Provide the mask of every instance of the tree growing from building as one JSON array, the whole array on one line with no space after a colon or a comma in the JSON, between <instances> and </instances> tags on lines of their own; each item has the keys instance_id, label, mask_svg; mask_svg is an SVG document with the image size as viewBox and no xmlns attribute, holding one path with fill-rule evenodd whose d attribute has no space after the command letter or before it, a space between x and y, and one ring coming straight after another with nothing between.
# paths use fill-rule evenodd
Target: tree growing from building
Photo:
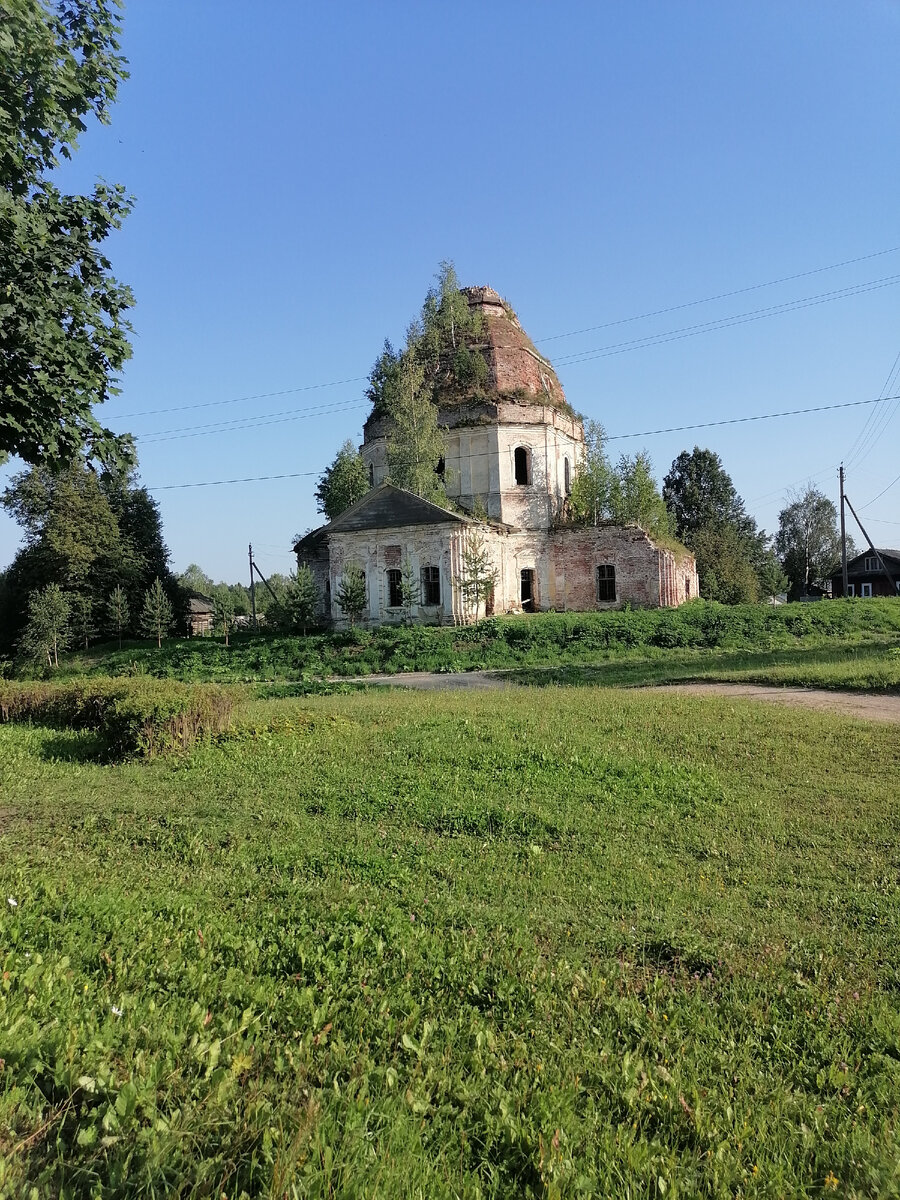
<instances>
[{"instance_id":1,"label":"tree growing from building","mask_svg":"<svg viewBox=\"0 0 900 1200\"><path fill-rule=\"evenodd\" d=\"M116 392L115 380L130 352L126 314L134 302L130 290L113 278L101 244L121 224L133 204L121 186L99 183L90 195L64 195L52 177L61 160L70 158L90 114L105 124L119 84L127 73L119 49L115 4L105 0L17 0L3 4L1 24L3 69L0 73L0 196L0 293L5 311L0 326L0 459L15 453L28 463L59 467L80 459L122 464L133 460L133 441L101 426L92 409Z\"/></svg>"},{"instance_id":2,"label":"tree growing from building","mask_svg":"<svg viewBox=\"0 0 900 1200\"><path fill-rule=\"evenodd\" d=\"M173 607L163 587L161 580L157 578L146 592L140 618L140 630L148 637L155 637L159 648L163 639L171 630L174 623Z\"/></svg>"},{"instance_id":3,"label":"tree growing from building","mask_svg":"<svg viewBox=\"0 0 900 1200\"><path fill-rule=\"evenodd\" d=\"M20 643L20 652L23 657L33 662L58 668L60 651L65 649L69 642L70 603L68 597L57 584L51 584L29 596L28 618Z\"/></svg>"},{"instance_id":4,"label":"tree growing from building","mask_svg":"<svg viewBox=\"0 0 900 1200\"><path fill-rule=\"evenodd\" d=\"M471 528L465 535L462 548L459 587L465 603L467 611L474 613L474 622L479 621L482 604L485 608L493 595L498 575L482 533L476 528Z\"/></svg>"},{"instance_id":5,"label":"tree growing from building","mask_svg":"<svg viewBox=\"0 0 900 1200\"><path fill-rule=\"evenodd\" d=\"M352 628L361 618L367 607L367 589L365 573L359 566L351 565L344 572L338 586L336 593L337 604Z\"/></svg>"},{"instance_id":6,"label":"tree growing from building","mask_svg":"<svg viewBox=\"0 0 900 1200\"><path fill-rule=\"evenodd\" d=\"M318 510L330 521L363 497L370 488L369 476L364 460L348 438L342 445L333 461L319 479L315 492Z\"/></svg>"}]
</instances>

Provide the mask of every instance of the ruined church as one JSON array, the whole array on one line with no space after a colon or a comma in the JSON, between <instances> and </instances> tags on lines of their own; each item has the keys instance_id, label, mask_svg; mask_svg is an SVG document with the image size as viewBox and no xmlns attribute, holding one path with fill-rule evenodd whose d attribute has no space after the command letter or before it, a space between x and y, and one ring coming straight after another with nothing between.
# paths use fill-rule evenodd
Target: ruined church
<instances>
[{"instance_id":1,"label":"ruined church","mask_svg":"<svg viewBox=\"0 0 900 1200\"><path fill-rule=\"evenodd\" d=\"M467 623L476 616L545 610L576 611L614 609L626 603L642 607L675 607L699 594L694 556L659 545L637 525L573 525L569 520L569 496L584 453L584 433L581 421L568 404L553 366L534 347L509 305L489 286L461 289L470 313L477 314L478 337L473 347L487 365L479 386L437 397L439 423L445 434L445 453L441 468L451 509L437 505L388 483L389 415L374 408L365 424L361 454L369 472L370 492L330 522L303 537L295 546L299 566L308 565L318 586L322 620L339 628L348 620L337 601L342 580L351 567L365 575L366 606L361 618L373 625L410 619L431 624Z\"/></svg>"}]
</instances>

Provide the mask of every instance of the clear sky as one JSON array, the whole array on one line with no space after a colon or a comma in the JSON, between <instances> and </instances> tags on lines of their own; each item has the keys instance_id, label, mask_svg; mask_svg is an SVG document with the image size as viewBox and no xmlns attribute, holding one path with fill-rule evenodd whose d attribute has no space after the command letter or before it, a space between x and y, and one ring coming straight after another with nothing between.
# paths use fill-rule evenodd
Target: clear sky
<instances>
[{"instance_id":1,"label":"clear sky","mask_svg":"<svg viewBox=\"0 0 900 1200\"><path fill-rule=\"evenodd\" d=\"M320 523L313 496L316 478L346 438L361 439L365 378L386 336L400 340L443 259L453 259L462 283L489 283L507 297L541 350L554 362L572 406L606 426L614 453L648 449L660 480L680 450L698 445L717 450L753 516L773 531L788 488L812 480L836 500L838 462L848 462L847 490L879 546L900 546L900 401L653 436L649 431L816 406L848 404L900 393L900 376L890 379L900 348L899 0L756 0L750 5L701 0L425 2L247 3L243 0L133 0L124 13L123 47L132 71L106 128L92 128L62 181L74 191L101 177L124 184L136 196L136 210L108 246L115 273L136 292L134 350L117 399L98 411L108 425L137 435L142 478L159 501L176 571L194 560L217 579L244 579L251 540L264 571L290 570L292 535ZM18 543L17 526L1 514L0 565L10 562ZM250 476L293 475L297 478L203 487L174 486Z\"/></svg>"}]
</instances>

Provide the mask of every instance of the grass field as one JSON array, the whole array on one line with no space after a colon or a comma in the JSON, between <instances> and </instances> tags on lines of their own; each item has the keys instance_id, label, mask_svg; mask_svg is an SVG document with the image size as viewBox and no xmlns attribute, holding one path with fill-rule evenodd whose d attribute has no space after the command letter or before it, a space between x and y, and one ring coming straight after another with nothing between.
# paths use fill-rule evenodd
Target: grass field
<instances>
[{"instance_id":1,"label":"grass field","mask_svg":"<svg viewBox=\"0 0 900 1200\"><path fill-rule=\"evenodd\" d=\"M487 619L472 627L359 629L349 632L308 636L238 635L227 648L221 638L174 639L163 645L131 644L120 650L107 644L69 657L61 674L75 678L85 673L114 676L143 674L186 681L306 683L310 687L323 679L418 671L456 672L477 669L524 670L547 667L577 669L560 677L580 682L582 668L591 681L615 686L702 678L813 685L852 689L900 691L900 598L812 604L726 606L698 601L676 610L640 610L599 613L546 613L523 617Z\"/></svg>"},{"instance_id":2,"label":"grass field","mask_svg":"<svg viewBox=\"0 0 900 1200\"><path fill-rule=\"evenodd\" d=\"M746 704L580 687L461 695L362 694L247 703L234 730L186 755L99 766L93 732L0 726L0 1060L0 1195L51 1196L743 1197L900 1196L900 829L896 820L900 743L896 728Z\"/></svg>"}]
</instances>

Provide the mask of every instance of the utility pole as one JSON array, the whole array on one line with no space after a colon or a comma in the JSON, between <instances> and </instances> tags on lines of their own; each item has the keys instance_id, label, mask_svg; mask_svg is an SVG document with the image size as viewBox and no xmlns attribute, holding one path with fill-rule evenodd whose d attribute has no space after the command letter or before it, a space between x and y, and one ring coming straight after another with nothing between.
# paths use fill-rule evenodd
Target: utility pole
<instances>
[{"instance_id":1,"label":"utility pole","mask_svg":"<svg viewBox=\"0 0 900 1200\"><path fill-rule=\"evenodd\" d=\"M897 586L881 554L876 548L859 518L848 497L847 496L846 502L859 527L862 532L873 555L879 564L883 573L887 579L892 593L897 592Z\"/></svg>"},{"instance_id":2,"label":"utility pole","mask_svg":"<svg viewBox=\"0 0 900 1200\"><path fill-rule=\"evenodd\" d=\"M254 630L258 631L258 625L256 607L255 590L254 567L252 545L250 543L249 548L250 580L250 592L251 602L252 622Z\"/></svg>"},{"instance_id":3,"label":"utility pole","mask_svg":"<svg viewBox=\"0 0 900 1200\"><path fill-rule=\"evenodd\" d=\"M840 514L842 557L842 598L848 598L848 575L845 518L844 468L842 463L839 470L840 490Z\"/></svg>"}]
</instances>

